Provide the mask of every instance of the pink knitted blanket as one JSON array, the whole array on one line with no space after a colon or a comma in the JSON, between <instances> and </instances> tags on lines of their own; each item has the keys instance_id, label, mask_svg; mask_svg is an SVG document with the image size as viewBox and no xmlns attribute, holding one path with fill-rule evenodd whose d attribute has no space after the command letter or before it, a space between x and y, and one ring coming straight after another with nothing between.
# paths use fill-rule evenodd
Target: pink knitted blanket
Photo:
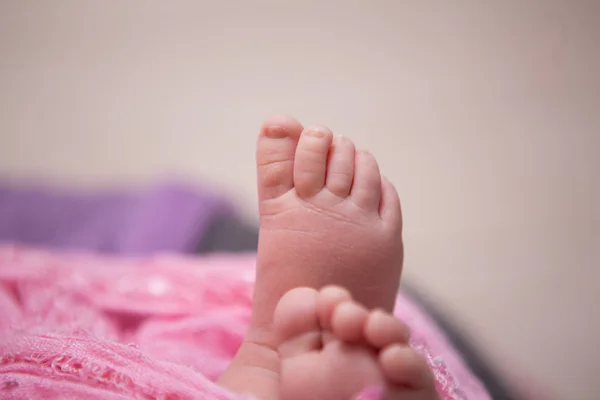
<instances>
[{"instance_id":1,"label":"pink knitted blanket","mask_svg":"<svg viewBox=\"0 0 600 400\"><path fill-rule=\"evenodd\" d=\"M213 383L228 364L241 342L249 320L254 277L255 255L220 255L197 258L187 258L169 255L141 258L108 257L89 254L57 253L8 245L0 247L0 399L103 399L163 399L241 399L249 397L230 393ZM481 383L475 379L432 321L409 299L401 295L398 299L396 313L412 330L412 345L423 354L434 372L438 389L444 399L489 399Z\"/></svg>"}]
</instances>

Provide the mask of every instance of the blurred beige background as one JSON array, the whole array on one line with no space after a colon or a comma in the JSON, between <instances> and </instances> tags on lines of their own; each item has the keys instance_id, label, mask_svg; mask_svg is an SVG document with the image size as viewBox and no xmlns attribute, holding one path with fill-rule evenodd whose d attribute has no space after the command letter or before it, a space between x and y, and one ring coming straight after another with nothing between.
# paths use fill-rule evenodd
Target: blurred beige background
<instances>
[{"instance_id":1,"label":"blurred beige background","mask_svg":"<svg viewBox=\"0 0 600 400\"><path fill-rule=\"evenodd\" d=\"M444 310L452 316L499 371L509 378L536 380L565 399L597 399L600 388L600 309L600 2L590 1L327 1L247 2L181 1L0 1L0 176L9 179L34 178L83 187L116 184L140 184L172 173L215 185L234 196L249 218L256 219L254 141L261 119L273 112L291 113L307 124L322 123L371 150L401 193L405 211L407 256L405 277L428 294Z\"/></svg>"}]
</instances>

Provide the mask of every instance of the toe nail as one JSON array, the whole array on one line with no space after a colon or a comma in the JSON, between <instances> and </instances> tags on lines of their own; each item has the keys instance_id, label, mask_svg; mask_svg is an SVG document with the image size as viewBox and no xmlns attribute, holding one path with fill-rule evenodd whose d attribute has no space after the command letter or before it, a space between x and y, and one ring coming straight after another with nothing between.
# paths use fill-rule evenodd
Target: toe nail
<instances>
[{"instance_id":1,"label":"toe nail","mask_svg":"<svg viewBox=\"0 0 600 400\"><path fill-rule=\"evenodd\" d=\"M323 128L318 127L314 127L307 130L306 134L313 137L318 138L324 138L326 133L326 130Z\"/></svg>"},{"instance_id":2,"label":"toe nail","mask_svg":"<svg viewBox=\"0 0 600 400\"><path fill-rule=\"evenodd\" d=\"M286 137L286 132L282 127L276 126L271 126L266 129L265 136L269 137L270 138L276 138L274 139L282 138Z\"/></svg>"}]
</instances>

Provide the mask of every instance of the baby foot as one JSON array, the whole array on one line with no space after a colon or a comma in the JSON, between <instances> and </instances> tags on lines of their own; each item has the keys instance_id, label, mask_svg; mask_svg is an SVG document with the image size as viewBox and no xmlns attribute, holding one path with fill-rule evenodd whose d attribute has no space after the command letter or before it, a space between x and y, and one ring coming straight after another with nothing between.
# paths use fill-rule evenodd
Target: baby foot
<instances>
[{"instance_id":1,"label":"baby foot","mask_svg":"<svg viewBox=\"0 0 600 400\"><path fill-rule=\"evenodd\" d=\"M402 222L399 199L394 187L380 175L376 160L368 152L357 152L352 141L342 137L336 137L326 128L317 126L304 129L296 120L282 115L267 120L261 128L257 145L257 165L260 223L260 228L255 289L251 323L243 344L230 366L219 382L233 391L251 393L263 400L278 400L280 361L278 351L278 341L273 328L273 316L276 305L284 294L293 288L304 287L319 289L327 285L339 285L349 290L355 300L369 308L377 307L392 312L400 279L403 257L401 233Z\"/></svg>"},{"instance_id":2,"label":"baby foot","mask_svg":"<svg viewBox=\"0 0 600 400\"><path fill-rule=\"evenodd\" d=\"M326 128L317 126L304 129L299 123L289 117L273 117L264 124L258 139L257 153L260 223L256 291L253 326L270 331L274 308L281 296L292 288L303 286L319 289L328 284L335 284L347 288L356 300L370 307L379 307L391 311L395 301L402 265L401 216L399 198L393 186L381 177L375 157L366 152L357 152L351 140L335 136Z\"/></svg>"},{"instance_id":3,"label":"baby foot","mask_svg":"<svg viewBox=\"0 0 600 400\"><path fill-rule=\"evenodd\" d=\"M408 344L408 332L404 324L385 311L370 311L352 300L349 292L339 287L329 286L318 292L311 288L295 288L283 296L275 311L274 327L280 339L279 352L281 363L280 400L349 400L354 398L367 387L382 386L382 399L431 400L438 399L432 375L426 363Z\"/></svg>"}]
</instances>

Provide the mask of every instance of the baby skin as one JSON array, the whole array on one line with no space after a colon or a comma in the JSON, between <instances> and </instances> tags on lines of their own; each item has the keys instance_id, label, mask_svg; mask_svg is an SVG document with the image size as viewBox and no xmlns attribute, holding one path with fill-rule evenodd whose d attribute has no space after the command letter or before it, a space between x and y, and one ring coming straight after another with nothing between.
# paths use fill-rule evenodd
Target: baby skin
<instances>
[{"instance_id":1,"label":"baby skin","mask_svg":"<svg viewBox=\"0 0 600 400\"><path fill-rule=\"evenodd\" d=\"M234 392L251 394L261 400L350 400L369 387L381 387L381 398L388 400L434 400L439 399L429 367L408 344L408 331L404 324L391 315L399 284L403 261L402 220L399 197L393 185L380 175L377 162L371 154L356 150L351 141L319 126L305 128L290 116L273 116L265 121L260 131L257 146L257 162L260 226L255 292L250 326L240 350L218 383Z\"/></svg>"}]
</instances>

